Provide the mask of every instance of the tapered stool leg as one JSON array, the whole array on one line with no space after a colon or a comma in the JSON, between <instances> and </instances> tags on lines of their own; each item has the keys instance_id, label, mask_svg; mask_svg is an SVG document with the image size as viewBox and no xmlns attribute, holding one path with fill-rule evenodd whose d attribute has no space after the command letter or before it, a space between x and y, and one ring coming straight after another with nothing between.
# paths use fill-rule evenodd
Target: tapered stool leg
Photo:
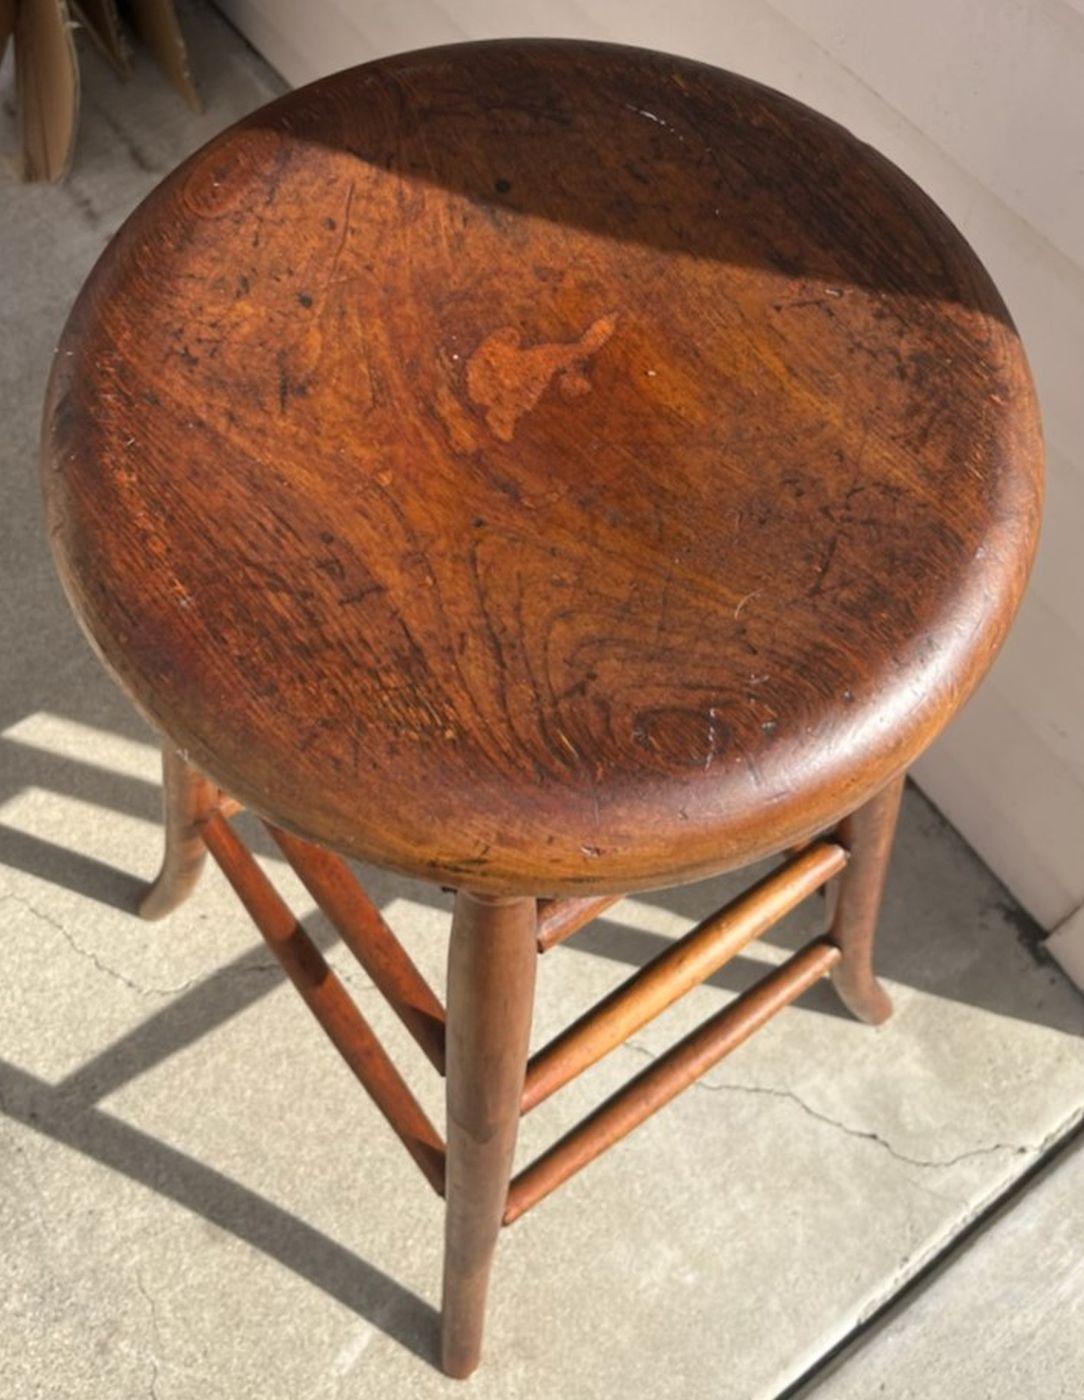
<instances>
[{"instance_id":1,"label":"tapered stool leg","mask_svg":"<svg viewBox=\"0 0 1084 1400\"><path fill-rule=\"evenodd\" d=\"M873 973L873 955L875 934L906 775L901 775L841 823L836 836L851 855L839 879L830 935L844 955L831 976L841 1000L854 1015L871 1024L880 1024L892 1014L892 1001Z\"/></svg>"},{"instance_id":2,"label":"tapered stool leg","mask_svg":"<svg viewBox=\"0 0 1084 1400\"><path fill-rule=\"evenodd\" d=\"M144 919L153 920L165 917L185 900L197 882L208 854L198 828L198 822L212 812L218 804L220 795L217 786L195 770L168 744L162 752L163 783L164 833L165 848L160 871L141 901L139 912Z\"/></svg>"},{"instance_id":3,"label":"tapered stool leg","mask_svg":"<svg viewBox=\"0 0 1084 1400\"><path fill-rule=\"evenodd\" d=\"M536 967L536 901L532 899L476 896L462 891L457 894L449 950L446 1026L447 1117L446 1222L442 1318L442 1366L449 1376L467 1377L479 1363L490 1266L505 1206L520 1113L530 1031Z\"/></svg>"}]
</instances>

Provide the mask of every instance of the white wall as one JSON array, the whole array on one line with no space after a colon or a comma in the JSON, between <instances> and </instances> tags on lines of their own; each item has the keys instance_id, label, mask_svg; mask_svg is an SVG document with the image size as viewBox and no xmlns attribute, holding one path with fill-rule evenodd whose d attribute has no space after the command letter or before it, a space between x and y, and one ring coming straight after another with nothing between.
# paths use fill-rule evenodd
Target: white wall
<instances>
[{"instance_id":1,"label":"white wall","mask_svg":"<svg viewBox=\"0 0 1084 1400\"><path fill-rule=\"evenodd\" d=\"M1080 444L1084 442L1084 0L692 0L355 0L220 0L220 7L293 84L384 54L430 44L511 34L595 37L683 53L766 81L827 113L888 154L935 198L971 240L1001 289L1029 350L1043 405L1049 453L1049 502L1044 541L1031 590L1012 638L983 689L915 769L921 785L1045 927L1054 927L1084 902L1084 465Z\"/></svg>"}]
</instances>

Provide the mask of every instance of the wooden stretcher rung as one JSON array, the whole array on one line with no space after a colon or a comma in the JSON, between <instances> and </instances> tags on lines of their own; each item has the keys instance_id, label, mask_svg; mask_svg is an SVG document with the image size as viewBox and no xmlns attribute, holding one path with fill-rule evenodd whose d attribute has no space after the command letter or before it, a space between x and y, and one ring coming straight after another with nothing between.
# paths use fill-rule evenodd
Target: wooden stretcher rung
<instances>
[{"instance_id":1,"label":"wooden stretcher rung","mask_svg":"<svg viewBox=\"0 0 1084 1400\"><path fill-rule=\"evenodd\" d=\"M827 840L812 845L676 941L536 1053L528 1064L521 1111L525 1114L624 1041L687 992L705 980L843 868L848 854L840 844Z\"/></svg>"},{"instance_id":2,"label":"wooden stretcher rung","mask_svg":"<svg viewBox=\"0 0 1084 1400\"><path fill-rule=\"evenodd\" d=\"M266 823L267 830L332 925L438 1071L443 1074L445 1065L445 1021L444 1008L345 862L333 853Z\"/></svg>"},{"instance_id":3,"label":"wooden stretcher rung","mask_svg":"<svg viewBox=\"0 0 1084 1400\"><path fill-rule=\"evenodd\" d=\"M557 1187L628 1134L721 1060L832 968L841 958L840 949L825 938L812 942L669 1050L516 1176L510 1185L503 1222L509 1225Z\"/></svg>"},{"instance_id":4,"label":"wooden stretcher rung","mask_svg":"<svg viewBox=\"0 0 1084 1400\"><path fill-rule=\"evenodd\" d=\"M216 811L199 824L203 839L270 948L324 1030L438 1194L443 1194L445 1154L444 1144L375 1035L320 952L273 887L228 821Z\"/></svg>"},{"instance_id":5,"label":"wooden stretcher rung","mask_svg":"<svg viewBox=\"0 0 1084 1400\"><path fill-rule=\"evenodd\" d=\"M625 896L618 894L612 895L540 900L538 904L537 945L540 953L567 939Z\"/></svg>"}]
</instances>

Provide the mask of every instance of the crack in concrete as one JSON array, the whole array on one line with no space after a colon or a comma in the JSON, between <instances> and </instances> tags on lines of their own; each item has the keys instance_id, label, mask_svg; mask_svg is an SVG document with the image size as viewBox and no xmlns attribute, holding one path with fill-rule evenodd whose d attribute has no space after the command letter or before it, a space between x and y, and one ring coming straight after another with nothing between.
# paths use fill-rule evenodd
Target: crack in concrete
<instances>
[{"instance_id":1,"label":"crack in concrete","mask_svg":"<svg viewBox=\"0 0 1084 1400\"><path fill-rule=\"evenodd\" d=\"M1031 1145L999 1142L967 1150L948 1158L920 1158L900 1151L890 1141L874 1130L855 1127L813 1108L792 1090L766 1086L742 1084L734 1082L709 1082L700 1078L691 1087L709 1092L731 1092L774 1097L790 1101L809 1116L855 1138L870 1141L881 1147L900 1162L922 1168L946 1169L968 1159L989 1155L999 1152L1011 1152L1017 1155L1033 1154L1041 1150ZM628 1040L626 1045L640 1054L652 1059L656 1058L653 1052L641 1044Z\"/></svg>"},{"instance_id":2,"label":"crack in concrete","mask_svg":"<svg viewBox=\"0 0 1084 1400\"><path fill-rule=\"evenodd\" d=\"M151 1325L154 1341L154 1349L150 1351L148 1358L152 1367L149 1389L150 1400L161 1400L157 1389L161 1365L158 1355L162 1342L157 1306L154 1299L147 1288L141 1274L137 1272L136 1277L137 1287L148 1305L150 1311Z\"/></svg>"},{"instance_id":3,"label":"crack in concrete","mask_svg":"<svg viewBox=\"0 0 1084 1400\"><path fill-rule=\"evenodd\" d=\"M1027 1191L1034 1174L1043 1170L1051 1155L1077 1131L1084 1119L1084 1110L1078 1110L1047 1134L1036 1149L1034 1161L1004 1187L970 1206L946 1238L936 1240L914 1258L903 1257L896 1271L861 1310L841 1338L805 1372L786 1388L784 1395L805 1395L811 1383L816 1389L819 1376L832 1374L836 1358L845 1358L860 1341L868 1326L875 1324L881 1314L892 1316L890 1311L905 1300L910 1289L923 1286L925 1272L945 1264L951 1267L970 1246L974 1231L980 1228L984 1220L995 1220Z\"/></svg>"},{"instance_id":4,"label":"crack in concrete","mask_svg":"<svg viewBox=\"0 0 1084 1400\"><path fill-rule=\"evenodd\" d=\"M139 983L101 959L93 950L85 947L57 920L46 913L24 896L12 892L0 898L0 903L9 900L14 901L60 935L73 951L93 964L98 971L127 987L141 997L173 997L188 991L191 987L216 975L243 976L281 971L277 962L263 963L244 968L218 969L199 973L175 986L156 986Z\"/></svg>"},{"instance_id":5,"label":"crack in concrete","mask_svg":"<svg viewBox=\"0 0 1084 1400\"><path fill-rule=\"evenodd\" d=\"M813 1108L792 1091L765 1086L744 1085L735 1083L711 1083L700 1081L697 1087L710 1091L719 1091L766 1095L790 1100L809 1116L841 1131L848 1136L871 1141L884 1148L891 1156L904 1163L924 1168L948 1168L968 1159L1005 1151L1023 1155L1038 1150L1028 1145L999 1142L967 1150L948 1158L919 1158L902 1152L876 1131L854 1127Z\"/></svg>"},{"instance_id":6,"label":"crack in concrete","mask_svg":"<svg viewBox=\"0 0 1084 1400\"><path fill-rule=\"evenodd\" d=\"M277 973L285 977L280 964L274 960L245 967L217 968L196 974L179 984L172 986L149 985L137 981L105 961L93 950L81 945L66 927L24 896L14 892L0 894L0 905L11 899L59 934L74 952L92 963L98 971L127 987L141 997L173 997L184 993L196 985L213 977L231 977ZM378 990L370 979L352 970L352 964L337 966L328 958L329 965L341 981L359 994Z\"/></svg>"}]
</instances>

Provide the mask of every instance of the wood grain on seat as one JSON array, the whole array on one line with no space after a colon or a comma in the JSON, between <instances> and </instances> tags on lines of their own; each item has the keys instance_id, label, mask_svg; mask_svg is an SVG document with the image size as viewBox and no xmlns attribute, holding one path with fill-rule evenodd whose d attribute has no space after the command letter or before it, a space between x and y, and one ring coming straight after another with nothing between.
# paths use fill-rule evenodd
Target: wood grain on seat
<instances>
[{"instance_id":1,"label":"wood grain on seat","mask_svg":"<svg viewBox=\"0 0 1084 1400\"><path fill-rule=\"evenodd\" d=\"M822 831L901 771L945 724L987 669L1015 611L1034 549L1041 493L1041 440L1026 362L1002 301L958 232L899 170L830 121L755 83L680 59L602 45L540 41L458 46L376 62L296 91L229 130L190 159L137 210L98 263L61 340L47 408L44 477L51 533L66 586L93 642L147 716L216 781L275 823L331 847L453 885L513 893L586 893L667 884L739 864Z\"/></svg>"}]
</instances>

